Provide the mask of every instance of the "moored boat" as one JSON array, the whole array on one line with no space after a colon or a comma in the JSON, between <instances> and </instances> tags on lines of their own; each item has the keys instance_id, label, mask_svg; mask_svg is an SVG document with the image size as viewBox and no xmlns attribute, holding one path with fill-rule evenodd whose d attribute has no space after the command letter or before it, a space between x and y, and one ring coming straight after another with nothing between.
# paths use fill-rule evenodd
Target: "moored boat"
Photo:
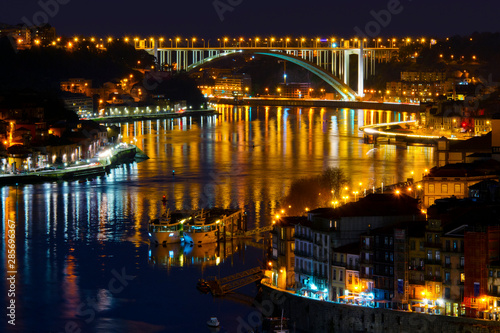
<instances>
[{"instance_id":1,"label":"moored boat","mask_svg":"<svg viewBox=\"0 0 500 333\"><path fill-rule=\"evenodd\" d=\"M148 229L150 241L158 245L180 243L184 241L184 224L188 219L185 218L181 219L176 219L172 217L169 211L160 218L152 220L149 224Z\"/></svg>"},{"instance_id":2,"label":"moored boat","mask_svg":"<svg viewBox=\"0 0 500 333\"><path fill-rule=\"evenodd\" d=\"M210 222L204 217L202 212L201 217L195 217L194 223L187 226L185 232L185 241L195 244L213 243L218 241L218 239L220 232L219 228L220 220Z\"/></svg>"}]
</instances>

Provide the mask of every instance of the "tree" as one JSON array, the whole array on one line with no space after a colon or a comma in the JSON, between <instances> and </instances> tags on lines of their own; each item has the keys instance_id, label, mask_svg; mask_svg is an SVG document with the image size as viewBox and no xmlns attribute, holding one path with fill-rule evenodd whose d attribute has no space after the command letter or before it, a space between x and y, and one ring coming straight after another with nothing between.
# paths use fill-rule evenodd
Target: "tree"
<instances>
[{"instance_id":1,"label":"tree","mask_svg":"<svg viewBox=\"0 0 500 333\"><path fill-rule=\"evenodd\" d=\"M330 167L325 169L321 176L322 180L329 186L330 191L333 191L333 198L340 199L342 190L345 186L349 184L349 179L341 168L335 167Z\"/></svg>"},{"instance_id":2,"label":"tree","mask_svg":"<svg viewBox=\"0 0 500 333\"><path fill-rule=\"evenodd\" d=\"M302 215L306 209L313 209L321 207L331 207L333 199L338 199L341 197L342 189L349 184L349 179L341 168L331 167L324 170L322 174L305 178L298 179L293 181L286 197L282 200L286 209L288 215Z\"/></svg>"}]
</instances>

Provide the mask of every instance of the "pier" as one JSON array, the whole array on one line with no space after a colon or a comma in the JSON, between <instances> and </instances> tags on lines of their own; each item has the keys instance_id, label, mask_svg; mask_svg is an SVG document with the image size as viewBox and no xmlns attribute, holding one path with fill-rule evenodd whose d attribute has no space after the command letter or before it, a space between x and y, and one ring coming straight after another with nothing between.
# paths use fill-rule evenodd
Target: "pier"
<instances>
[{"instance_id":1,"label":"pier","mask_svg":"<svg viewBox=\"0 0 500 333\"><path fill-rule=\"evenodd\" d=\"M210 292L215 296L222 296L231 292L239 288L254 282L261 280L264 276L263 272L261 267L254 267L254 268L241 272L220 279L216 278L213 278L205 281L201 281L200 284L207 287Z\"/></svg>"}]
</instances>

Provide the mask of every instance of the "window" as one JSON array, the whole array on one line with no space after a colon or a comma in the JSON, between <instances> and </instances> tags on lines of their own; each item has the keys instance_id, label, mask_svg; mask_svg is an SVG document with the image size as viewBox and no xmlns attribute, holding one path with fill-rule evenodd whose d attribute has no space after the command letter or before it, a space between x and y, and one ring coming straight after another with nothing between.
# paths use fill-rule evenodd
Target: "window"
<instances>
[{"instance_id":1,"label":"window","mask_svg":"<svg viewBox=\"0 0 500 333\"><path fill-rule=\"evenodd\" d=\"M388 237L385 237L384 240L384 244L387 245L388 245Z\"/></svg>"},{"instance_id":2,"label":"window","mask_svg":"<svg viewBox=\"0 0 500 333\"><path fill-rule=\"evenodd\" d=\"M446 272L445 275L445 281L450 281L450 276L451 276L450 272Z\"/></svg>"},{"instance_id":3,"label":"window","mask_svg":"<svg viewBox=\"0 0 500 333\"><path fill-rule=\"evenodd\" d=\"M435 258L436 256L436 260L440 260L440 251L436 251Z\"/></svg>"},{"instance_id":4,"label":"window","mask_svg":"<svg viewBox=\"0 0 500 333\"><path fill-rule=\"evenodd\" d=\"M446 250L446 251L450 251L450 240L446 240L445 244Z\"/></svg>"},{"instance_id":5,"label":"window","mask_svg":"<svg viewBox=\"0 0 500 333\"><path fill-rule=\"evenodd\" d=\"M422 251L424 250L424 242L420 242L419 250Z\"/></svg>"},{"instance_id":6,"label":"window","mask_svg":"<svg viewBox=\"0 0 500 333\"><path fill-rule=\"evenodd\" d=\"M435 185L433 184L429 184L428 187L429 193L434 193L435 191Z\"/></svg>"},{"instance_id":7,"label":"window","mask_svg":"<svg viewBox=\"0 0 500 333\"><path fill-rule=\"evenodd\" d=\"M390 261L393 262L394 261L393 254L394 253L390 253Z\"/></svg>"},{"instance_id":8,"label":"window","mask_svg":"<svg viewBox=\"0 0 500 333\"><path fill-rule=\"evenodd\" d=\"M497 271L497 278L500 278L500 271Z\"/></svg>"},{"instance_id":9,"label":"window","mask_svg":"<svg viewBox=\"0 0 500 333\"><path fill-rule=\"evenodd\" d=\"M460 266L463 267L465 266L465 261L463 256L461 257L460 258Z\"/></svg>"},{"instance_id":10,"label":"window","mask_svg":"<svg viewBox=\"0 0 500 333\"><path fill-rule=\"evenodd\" d=\"M336 269L333 269L332 276L332 278L335 282L336 278Z\"/></svg>"},{"instance_id":11,"label":"window","mask_svg":"<svg viewBox=\"0 0 500 333\"><path fill-rule=\"evenodd\" d=\"M435 287L435 292L436 294L440 294L441 290L440 289L440 284L436 284Z\"/></svg>"},{"instance_id":12,"label":"window","mask_svg":"<svg viewBox=\"0 0 500 333\"><path fill-rule=\"evenodd\" d=\"M455 240L453 242L453 251L457 251L458 242Z\"/></svg>"},{"instance_id":13,"label":"window","mask_svg":"<svg viewBox=\"0 0 500 333\"><path fill-rule=\"evenodd\" d=\"M290 249L293 253L295 250L295 243L291 243L290 245L291 247Z\"/></svg>"},{"instance_id":14,"label":"window","mask_svg":"<svg viewBox=\"0 0 500 333\"><path fill-rule=\"evenodd\" d=\"M489 277L493 277L493 270L489 270Z\"/></svg>"},{"instance_id":15,"label":"window","mask_svg":"<svg viewBox=\"0 0 500 333\"><path fill-rule=\"evenodd\" d=\"M344 260L344 256L342 253L340 256L340 260L343 264Z\"/></svg>"},{"instance_id":16,"label":"window","mask_svg":"<svg viewBox=\"0 0 500 333\"><path fill-rule=\"evenodd\" d=\"M334 259L333 260L335 264L337 261L337 254L335 253L333 257Z\"/></svg>"},{"instance_id":17,"label":"window","mask_svg":"<svg viewBox=\"0 0 500 333\"><path fill-rule=\"evenodd\" d=\"M351 258L349 258L349 266L351 266L352 268L353 264L353 259Z\"/></svg>"},{"instance_id":18,"label":"window","mask_svg":"<svg viewBox=\"0 0 500 333\"><path fill-rule=\"evenodd\" d=\"M339 281L343 281L343 273L344 273L341 269L339 272Z\"/></svg>"},{"instance_id":19,"label":"window","mask_svg":"<svg viewBox=\"0 0 500 333\"><path fill-rule=\"evenodd\" d=\"M461 193L461 185L456 183L454 185L454 192L457 193Z\"/></svg>"},{"instance_id":20,"label":"window","mask_svg":"<svg viewBox=\"0 0 500 333\"><path fill-rule=\"evenodd\" d=\"M460 282L463 282L461 283L465 282L465 273L460 273Z\"/></svg>"},{"instance_id":21,"label":"window","mask_svg":"<svg viewBox=\"0 0 500 333\"><path fill-rule=\"evenodd\" d=\"M441 192L444 193L448 193L448 184L441 184Z\"/></svg>"},{"instance_id":22,"label":"window","mask_svg":"<svg viewBox=\"0 0 500 333\"><path fill-rule=\"evenodd\" d=\"M432 243L432 234L428 234L427 237L427 241L428 243Z\"/></svg>"},{"instance_id":23,"label":"window","mask_svg":"<svg viewBox=\"0 0 500 333\"><path fill-rule=\"evenodd\" d=\"M451 263L450 257L449 256L445 256L445 265L450 265Z\"/></svg>"},{"instance_id":24,"label":"window","mask_svg":"<svg viewBox=\"0 0 500 333\"><path fill-rule=\"evenodd\" d=\"M427 254L427 258L428 260L432 260L432 250L428 250Z\"/></svg>"},{"instance_id":25,"label":"window","mask_svg":"<svg viewBox=\"0 0 500 333\"><path fill-rule=\"evenodd\" d=\"M411 250L415 250L415 241L412 241L410 242Z\"/></svg>"},{"instance_id":26,"label":"window","mask_svg":"<svg viewBox=\"0 0 500 333\"><path fill-rule=\"evenodd\" d=\"M352 284L352 274L349 274L348 277L348 284Z\"/></svg>"}]
</instances>

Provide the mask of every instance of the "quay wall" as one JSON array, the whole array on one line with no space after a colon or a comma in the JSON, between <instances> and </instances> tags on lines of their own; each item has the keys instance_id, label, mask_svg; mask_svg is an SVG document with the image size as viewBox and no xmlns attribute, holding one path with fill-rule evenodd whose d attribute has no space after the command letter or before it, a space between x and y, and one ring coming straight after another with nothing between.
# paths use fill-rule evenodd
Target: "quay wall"
<instances>
[{"instance_id":1,"label":"quay wall","mask_svg":"<svg viewBox=\"0 0 500 333\"><path fill-rule=\"evenodd\" d=\"M284 316L289 319L289 326L290 332L312 332L316 333L347 332L400 333L406 332L437 333L473 333L500 332L500 322L496 322L459 317L440 316L385 309L377 309L365 307L340 304L310 299L285 292L280 292L262 283L262 294L263 304L270 301L274 306L275 313L281 315L281 309L284 309Z\"/></svg>"}]
</instances>

